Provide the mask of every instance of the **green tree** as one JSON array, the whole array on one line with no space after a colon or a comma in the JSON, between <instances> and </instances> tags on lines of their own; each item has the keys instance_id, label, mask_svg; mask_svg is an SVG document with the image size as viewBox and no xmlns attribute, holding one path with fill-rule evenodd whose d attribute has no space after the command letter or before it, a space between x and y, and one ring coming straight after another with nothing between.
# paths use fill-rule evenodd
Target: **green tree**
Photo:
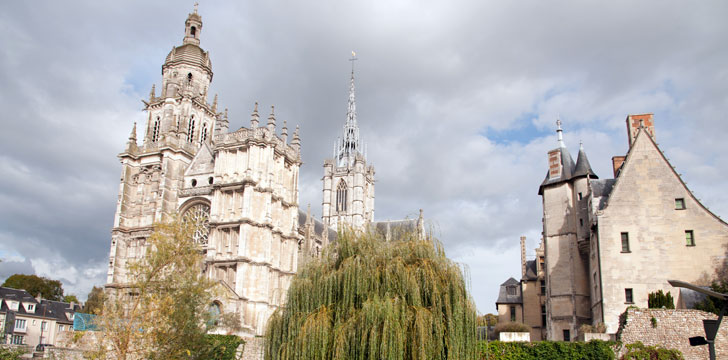
<instances>
[{"instance_id":1,"label":"green tree","mask_svg":"<svg viewBox=\"0 0 728 360\"><path fill-rule=\"evenodd\" d=\"M63 298L63 302L70 303L74 303L78 304L79 302L76 296L77 295L71 294L67 295L66 294Z\"/></svg>"},{"instance_id":2,"label":"green tree","mask_svg":"<svg viewBox=\"0 0 728 360\"><path fill-rule=\"evenodd\" d=\"M103 288L94 286L89 293L86 301L82 310L83 313L100 315L102 313L104 302L105 297Z\"/></svg>"},{"instance_id":3,"label":"green tree","mask_svg":"<svg viewBox=\"0 0 728 360\"><path fill-rule=\"evenodd\" d=\"M275 311L268 324L265 360L308 359L473 359L476 354L476 310L470 298L459 266L447 258L440 244L434 239L420 239L417 233L400 233L390 243L376 233L356 233L345 231L339 234L335 248L328 248L321 257L303 267L293 280L288 291L286 307Z\"/></svg>"},{"instance_id":4,"label":"green tree","mask_svg":"<svg viewBox=\"0 0 728 360\"><path fill-rule=\"evenodd\" d=\"M204 359L208 343L205 339L208 308L215 283L207 279L202 272L203 256L198 245L191 240L196 225L184 221L178 216L174 216L170 222L155 225L153 234L147 239L147 253L141 260L129 263L127 269L131 282L128 288L116 289L116 294L110 293L104 304L103 312L96 322L103 330L99 347L96 352L90 353L88 357L122 359L136 358L153 359L187 359L192 357Z\"/></svg>"},{"instance_id":5,"label":"green tree","mask_svg":"<svg viewBox=\"0 0 728 360\"><path fill-rule=\"evenodd\" d=\"M45 299L57 301L61 301L63 298L63 292L62 283L57 280L52 280L45 277L40 277L35 275L15 274L5 280L2 286L17 289L24 289L33 296L37 296L39 294Z\"/></svg>"},{"instance_id":6,"label":"green tree","mask_svg":"<svg viewBox=\"0 0 728 360\"><path fill-rule=\"evenodd\" d=\"M670 309L674 309L675 307L673 297L669 291L665 295L661 289L656 292L650 293L648 295L648 307L650 308L659 309L663 308Z\"/></svg>"},{"instance_id":7,"label":"green tree","mask_svg":"<svg viewBox=\"0 0 728 360\"><path fill-rule=\"evenodd\" d=\"M706 299L702 301L695 304L694 308L696 309L714 313L715 314L719 314L721 308L725 305L725 301L712 297L708 296ZM724 294L728 293L728 282L716 281L711 284L710 288L714 291Z\"/></svg>"}]
</instances>

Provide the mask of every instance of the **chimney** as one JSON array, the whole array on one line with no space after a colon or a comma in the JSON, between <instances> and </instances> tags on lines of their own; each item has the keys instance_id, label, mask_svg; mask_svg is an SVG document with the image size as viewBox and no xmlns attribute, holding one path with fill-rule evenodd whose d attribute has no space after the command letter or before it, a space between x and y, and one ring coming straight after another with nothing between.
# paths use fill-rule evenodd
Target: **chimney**
<instances>
[{"instance_id":1,"label":"chimney","mask_svg":"<svg viewBox=\"0 0 728 360\"><path fill-rule=\"evenodd\" d=\"M624 162L626 157L624 156L614 156L613 158L612 156L613 170L614 176L616 179L619 170Z\"/></svg>"},{"instance_id":2,"label":"chimney","mask_svg":"<svg viewBox=\"0 0 728 360\"><path fill-rule=\"evenodd\" d=\"M654 123L653 118L653 114L649 113L648 114L628 115L626 120L628 136L629 143L630 149L638 133L640 128L644 128L644 129L655 141Z\"/></svg>"},{"instance_id":3,"label":"chimney","mask_svg":"<svg viewBox=\"0 0 728 360\"><path fill-rule=\"evenodd\" d=\"M562 174L561 153L561 148L557 148L548 152L549 179L561 178Z\"/></svg>"},{"instance_id":4,"label":"chimney","mask_svg":"<svg viewBox=\"0 0 728 360\"><path fill-rule=\"evenodd\" d=\"M521 255L522 279L526 277L526 239L525 235L520 237Z\"/></svg>"}]
</instances>

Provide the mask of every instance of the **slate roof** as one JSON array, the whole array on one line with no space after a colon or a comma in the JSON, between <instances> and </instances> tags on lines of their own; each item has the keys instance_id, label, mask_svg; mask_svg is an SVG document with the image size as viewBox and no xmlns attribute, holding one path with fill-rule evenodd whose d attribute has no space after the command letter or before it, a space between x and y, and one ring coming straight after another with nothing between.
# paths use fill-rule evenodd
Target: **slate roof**
<instances>
[{"instance_id":1,"label":"slate roof","mask_svg":"<svg viewBox=\"0 0 728 360\"><path fill-rule=\"evenodd\" d=\"M563 182L571 179L574 175L575 168L575 164L567 148L565 147L561 147L561 162L563 166L561 177L552 179L549 176L549 170L547 169L546 177L542 183L539 188L539 195L543 194L543 188L548 185Z\"/></svg>"},{"instance_id":2,"label":"slate roof","mask_svg":"<svg viewBox=\"0 0 728 360\"><path fill-rule=\"evenodd\" d=\"M500 285L499 294L496 304L523 304L520 288L520 283L512 277ZM507 286L513 286L517 287L516 295L507 295Z\"/></svg>"},{"instance_id":3,"label":"slate roof","mask_svg":"<svg viewBox=\"0 0 728 360\"><path fill-rule=\"evenodd\" d=\"M594 179L598 179L598 177L593 171L591 167L586 154L582 147L580 147L576 164L573 176L575 177L588 175L589 177Z\"/></svg>"},{"instance_id":4,"label":"slate roof","mask_svg":"<svg viewBox=\"0 0 728 360\"><path fill-rule=\"evenodd\" d=\"M527 280L537 280L538 278L537 271L537 267L536 260L527 260L526 263L526 273L524 278Z\"/></svg>"},{"instance_id":5,"label":"slate roof","mask_svg":"<svg viewBox=\"0 0 728 360\"><path fill-rule=\"evenodd\" d=\"M71 310L71 304L62 302L48 300L42 299L39 305L38 300L32 296L25 290L0 287L0 298L3 300L0 306L0 312L12 312L18 315L32 316L56 320L58 322L68 324L73 324L73 320L66 315L66 311L72 313L81 309L80 305L75 304ZM17 311L9 309L5 300L12 300L19 301L20 303ZM22 303L31 303L35 305L35 312L27 312Z\"/></svg>"},{"instance_id":6,"label":"slate roof","mask_svg":"<svg viewBox=\"0 0 728 360\"><path fill-rule=\"evenodd\" d=\"M390 220L384 221L372 222L370 226L373 230L381 235L388 240L393 236L390 235L394 234L403 233L413 231L417 231L418 219L405 219L403 220Z\"/></svg>"},{"instance_id":7,"label":"slate roof","mask_svg":"<svg viewBox=\"0 0 728 360\"><path fill-rule=\"evenodd\" d=\"M334 230L326 226L319 220L314 217L313 219L314 223L314 232L316 236L322 236L325 228L328 232L328 236L329 242L335 242L337 237L337 232ZM298 219L299 229L305 228L307 217L307 213L299 208L298 213Z\"/></svg>"},{"instance_id":8,"label":"slate roof","mask_svg":"<svg viewBox=\"0 0 728 360\"><path fill-rule=\"evenodd\" d=\"M606 204L616 181L616 179L600 179L598 180L593 180L590 182L592 191L592 195L595 202L599 202L596 204L598 210L602 210Z\"/></svg>"}]
</instances>

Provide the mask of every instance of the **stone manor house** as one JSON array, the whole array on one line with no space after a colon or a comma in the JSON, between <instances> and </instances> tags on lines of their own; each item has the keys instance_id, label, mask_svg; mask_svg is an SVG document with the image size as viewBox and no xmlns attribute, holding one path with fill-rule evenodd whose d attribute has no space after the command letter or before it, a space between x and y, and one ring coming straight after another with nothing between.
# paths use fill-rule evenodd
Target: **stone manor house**
<instances>
[{"instance_id":1,"label":"stone manor house","mask_svg":"<svg viewBox=\"0 0 728 360\"><path fill-rule=\"evenodd\" d=\"M146 238L152 233L153 223L163 221L176 212L201 225L194 237L205 253L205 274L220 283L226 294L214 301L211 311L239 313L244 330L238 335L250 337L263 335L268 318L275 309L283 305L288 287L299 265L312 256L317 256L323 247L336 239L336 230L345 225L357 229L370 228L387 236L397 229L423 230L423 218L399 221L374 222L374 171L362 150L356 116L354 74L352 69L347 112L343 136L335 143L334 158L324 160L322 222L299 208L299 174L301 163L301 141L297 126L290 137L286 122L279 128L273 107L262 124L256 102L248 126L230 130L227 110L219 111L216 97L208 103L208 92L213 76L210 54L200 47L202 20L196 9L185 21L183 44L172 48L162 66L161 94L157 94L153 85L145 109L147 118L140 145L136 139L136 123L125 149L119 156L122 166L116 212L112 232L106 290L111 293L123 295L130 291L126 263L144 256Z\"/></svg>"},{"instance_id":2,"label":"stone manor house","mask_svg":"<svg viewBox=\"0 0 728 360\"><path fill-rule=\"evenodd\" d=\"M646 309L648 294L660 290L674 294L678 309L690 303L685 292L668 284L667 280L681 280L693 283L712 276L728 253L728 225L699 202L659 148L656 139L653 114L628 115L626 119L628 150L626 155L612 157L614 179L599 179L593 171L582 146L575 164L562 139L561 123L557 121L558 147L548 152L548 171L538 191L543 201L543 237L535 260L525 260L525 240L521 240L522 262L522 278L520 283L512 278L503 284L497 304L502 319L524 322L532 327L531 339L568 340L578 338L581 324L606 324L607 333L615 333L619 326L619 317L630 304Z\"/></svg>"}]
</instances>

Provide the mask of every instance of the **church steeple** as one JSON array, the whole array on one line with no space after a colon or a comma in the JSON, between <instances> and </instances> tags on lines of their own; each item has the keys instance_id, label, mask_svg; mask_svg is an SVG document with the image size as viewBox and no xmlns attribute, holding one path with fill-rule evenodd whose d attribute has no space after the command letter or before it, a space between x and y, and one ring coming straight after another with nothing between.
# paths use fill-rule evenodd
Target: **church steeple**
<instances>
[{"instance_id":1,"label":"church steeple","mask_svg":"<svg viewBox=\"0 0 728 360\"><path fill-rule=\"evenodd\" d=\"M187 19L185 22L185 36L183 40L183 44L193 44L199 46L200 42L200 35L202 27L202 22L201 17L197 11L198 4L195 2L193 13L189 14Z\"/></svg>"},{"instance_id":2,"label":"church steeple","mask_svg":"<svg viewBox=\"0 0 728 360\"><path fill-rule=\"evenodd\" d=\"M357 154L361 154L361 150L359 134L359 130L357 122L355 90L354 71L354 61L357 59L352 51L352 69L350 81L349 94L347 106L347 115L343 137L337 143L335 147L335 155L338 166L346 166L353 163L353 159Z\"/></svg>"}]
</instances>

